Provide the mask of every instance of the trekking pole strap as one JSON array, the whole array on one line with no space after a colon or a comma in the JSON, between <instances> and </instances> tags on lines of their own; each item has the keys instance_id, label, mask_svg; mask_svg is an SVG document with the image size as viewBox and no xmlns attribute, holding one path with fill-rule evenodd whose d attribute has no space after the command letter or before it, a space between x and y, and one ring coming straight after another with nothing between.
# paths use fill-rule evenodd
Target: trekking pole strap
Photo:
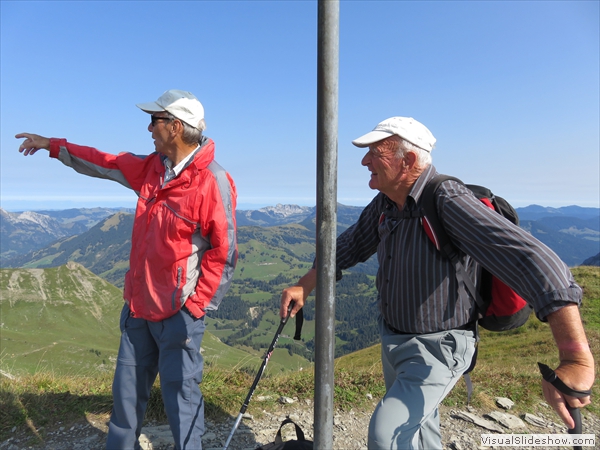
<instances>
[{"instance_id":1,"label":"trekking pole strap","mask_svg":"<svg viewBox=\"0 0 600 450\"><path fill-rule=\"evenodd\" d=\"M295 340L301 340L301 332L303 324L304 319L303 314L303 308L301 308L296 315L296 323L295 334L293 338Z\"/></svg>"},{"instance_id":2,"label":"trekking pole strap","mask_svg":"<svg viewBox=\"0 0 600 450\"><path fill-rule=\"evenodd\" d=\"M582 398L591 395L591 390L575 390L567 386L550 367L542 363L538 362L538 366L544 380L553 385L557 390L566 395L578 398ZM569 434L582 434L582 423L580 409L573 407L566 403L566 406L575 424L575 428L567 430ZM575 449L582 448L578 446L574 446Z\"/></svg>"}]
</instances>

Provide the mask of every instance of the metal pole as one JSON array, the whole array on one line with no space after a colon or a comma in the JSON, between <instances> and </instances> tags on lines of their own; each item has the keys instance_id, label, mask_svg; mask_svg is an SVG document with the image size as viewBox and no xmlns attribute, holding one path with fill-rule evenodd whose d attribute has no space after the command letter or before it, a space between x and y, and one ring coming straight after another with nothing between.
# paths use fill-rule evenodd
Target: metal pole
<instances>
[{"instance_id":1,"label":"metal pole","mask_svg":"<svg viewBox=\"0 0 600 450\"><path fill-rule=\"evenodd\" d=\"M333 448L334 354L335 346L334 326L335 314L335 289L337 177L338 91L339 57L339 0L319 0L318 5L317 126L317 236L316 249L318 278L316 288L315 373L314 448L324 450Z\"/></svg>"}]
</instances>

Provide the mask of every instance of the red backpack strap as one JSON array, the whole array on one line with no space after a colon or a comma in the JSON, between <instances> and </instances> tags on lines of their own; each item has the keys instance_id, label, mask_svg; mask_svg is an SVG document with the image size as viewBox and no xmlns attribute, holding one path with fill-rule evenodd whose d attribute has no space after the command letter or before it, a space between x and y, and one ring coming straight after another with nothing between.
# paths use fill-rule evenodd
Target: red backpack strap
<instances>
[{"instance_id":1,"label":"red backpack strap","mask_svg":"<svg viewBox=\"0 0 600 450\"><path fill-rule=\"evenodd\" d=\"M440 221L437 209L437 191L439 187L444 181L451 180L463 184L460 179L446 175L441 174L437 174L428 181L421 194L418 202L423 214L422 223L429 238L444 257L451 258L452 253L455 253L455 249Z\"/></svg>"},{"instance_id":2,"label":"red backpack strap","mask_svg":"<svg viewBox=\"0 0 600 450\"><path fill-rule=\"evenodd\" d=\"M458 283L459 294L465 298L468 292L475 301L481 313L486 310L486 306L473 281L466 272L465 268L460 259L459 254L442 225L437 210L437 191L439 187L444 181L451 180L465 185L460 179L445 175L439 174L431 178L424 188L418 203L423 215L422 219L422 223L429 238L444 257L450 259L455 269L455 272Z\"/></svg>"},{"instance_id":3,"label":"red backpack strap","mask_svg":"<svg viewBox=\"0 0 600 450\"><path fill-rule=\"evenodd\" d=\"M440 251L440 244L438 239L432 226L431 225L427 216L423 216L422 218L421 216L421 223L423 227L425 232L438 251Z\"/></svg>"},{"instance_id":4,"label":"red backpack strap","mask_svg":"<svg viewBox=\"0 0 600 450\"><path fill-rule=\"evenodd\" d=\"M489 208L493 210L495 210L495 208L493 204L492 203L489 198L480 198L480 201L484 204Z\"/></svg>"}]
</instances>

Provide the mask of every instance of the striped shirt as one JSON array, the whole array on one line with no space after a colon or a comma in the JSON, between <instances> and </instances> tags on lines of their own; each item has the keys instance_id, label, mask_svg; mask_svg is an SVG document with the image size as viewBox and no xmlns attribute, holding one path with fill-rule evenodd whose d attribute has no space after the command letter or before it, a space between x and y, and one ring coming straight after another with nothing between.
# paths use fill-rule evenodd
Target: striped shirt
<instances>
[{"instance_id":1,"label":"striped shirt","mask_svg":"<svg viewBox=\"0 0 600 450\"><path fill-rule=\"evenodd\" d=\"M337 278L341 278L343 270L351 267L377 253L379 267L377 276L378 302L383 318L392 327L404 333L426 333L457 328L475 320L477 316L474 298L462 298L458 293L458 284L452 262L442 257L428 237L418 217L403 219L395 204L386 195L379 193L363 211L357 222L337 238ZM531 304L540 320L544 320L547 315L571 303L580 304L582 294L569 269L554 252L534 237L484 205L464 185L448 179L441 184L436 199L439 218L454 245L458 248L464 266L473 279L480 265L504 282ZM438 173L431 164L421 175L412 187L404 207L405 211L418 211L420 196L427 182Z\"/></svg>"}]
</instances>

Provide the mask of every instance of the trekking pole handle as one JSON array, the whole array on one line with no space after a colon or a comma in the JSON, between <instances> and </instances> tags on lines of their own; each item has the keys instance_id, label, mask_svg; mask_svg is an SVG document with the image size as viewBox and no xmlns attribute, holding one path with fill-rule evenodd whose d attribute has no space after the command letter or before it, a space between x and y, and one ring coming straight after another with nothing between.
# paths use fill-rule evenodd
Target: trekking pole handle
<instances>
[{"instance_id":1,"label":"trekking pole handle","mask_svg":"<svg viewBox=\"0 0 600 450\"><path fill-rule=\"evenodd\" d=\"M555 371L545 364L538 362L539 369L544 380L553 385L557 390L566 395L578 398L585 397L591 395L591 390L583 390L581 391L575 390L569 387L556 375ZM579 408L573 407L566 403L566 407L574 421L576 427L568 430L568 434L582 434L582 429L581 414Z\"/></svg>"},{"instance_id":2,"label":"trekking pole handle","mask_svg":"<svg viewBox=\"0 0 600 450\"><path fill-rule=\"evenodd\" d=\"M282 324L288 323L287 322L290 317L292 309L295 303L292 299L289 304L288 307L287 312L285 317L281 319Z\"/></svg>"}]
</instances>

